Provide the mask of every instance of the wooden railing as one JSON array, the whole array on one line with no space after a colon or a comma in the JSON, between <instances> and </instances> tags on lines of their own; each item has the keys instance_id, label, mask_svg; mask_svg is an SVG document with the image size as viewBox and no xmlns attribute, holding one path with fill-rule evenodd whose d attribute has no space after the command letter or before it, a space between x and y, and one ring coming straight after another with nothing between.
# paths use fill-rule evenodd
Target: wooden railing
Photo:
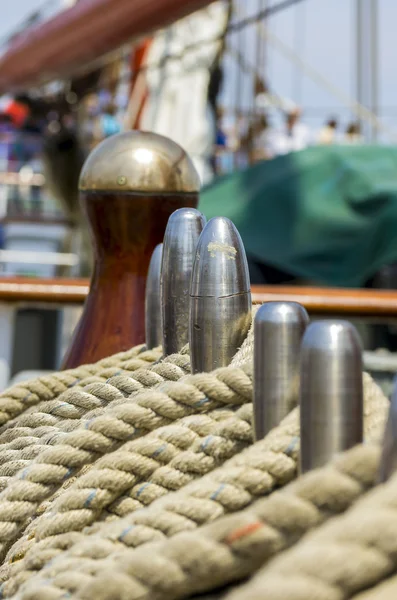
<instances>
[{"instance_id":1,"label":"wooden railing","mask_svg":"<svg viewBox=\"0 0 397 600\"><path fill-rule=\"evenodd\" d=\"M343 316L397 318L397 291L383 290L351 289L343 289L312 287L280 286L253 286L252 288L253 302L256 304L274 300L285 300L299 302L312 314L323 315L337 314ZM18 278L2 278L0 282L0 302L46 303L59 305L82 304L87 296L89 288L89 279L40 279Z\"/></svg>"},{"instance_id":2,"label":"wooden railing","mask_svg":"<svg viewBox=\"0 0 397 600\"><path fill-rule=\"evenodd\" d=\"M45 303L56 305L83 304L89 290L89 280L85 279L37 279L17 277L0 278L0 302Z\"/></svg>"}]
</instances>

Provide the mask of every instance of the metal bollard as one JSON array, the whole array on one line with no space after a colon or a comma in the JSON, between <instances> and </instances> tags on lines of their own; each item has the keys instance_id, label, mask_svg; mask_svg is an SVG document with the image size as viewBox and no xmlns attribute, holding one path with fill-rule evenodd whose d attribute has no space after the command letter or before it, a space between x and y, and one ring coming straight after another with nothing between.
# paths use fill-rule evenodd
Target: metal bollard
<instances>
[{"instance_id":1,"label":"metal bollard","mask_svg":"<svg viewBox=\"0 0 397 600\"><path fill-rule=\"evenodd\" d=\"M85 363L91 363L115 353L127 350L145 340L145 291L147 274L151 255L156 245L162 242L169 217L177 208L197 206L200 182L192 161L179 145L160 135L144 132L132 131L109 137L95 148L88 157L81 172L79 187L82 207L90 226L94 248L95 264L89 292L81 319L75 331L71 345L64 360L63 368L72 368Z\"/></svg>"},{"instance_id":2,"label":"metal bollard","mask_svg":"<svg viewBox=\"0 0 397 600\"><path fill-rule=\"evenodd\" d=\"M163 336L163 351L166 356L180 351L188 342L189 300L189 293L192 270L198 240L206 222L205 218L198 210L190 208L183 208L174 212L169 218L165 233L163 245L163 253L161 271L161 293Z\"/></svg>"},{"instance_id":3,"label":"metal bollard","mask_svg":"<svg viewBox=\"0 0 397 600\"><path fill-rule=\"evenodd\" d=\"M362 369L362 352L361 343L356 329L347 321L318 321L309 325L303 338L301 352L300 389L301 462L301 471L304 472L323 465L337 453L362 442L363 436L363 392Z\"/></svg>"},{"instance_id":4,"label":"metal bollard","mask_svg":"<svg viewBox=\"0 0 397 600\"><path fill-rule=\"evenodd\" d=\"M379 482L383 483L388 480L391 475L397 470L397 376L394 380L393 391L392 393L388 417L385 429L379 472Z\"/></svg>"},{"instance_id":5,"label":"metal bollard","mask_svg":"<svg viewBox=\"0 0 397 600\"><path fill-rule=\"evenodd\" d=\"M161 345L162 341L162 325L161 302L160 282L163 244L158 244L154 250L150 262L147 278L145 298L145 320L146 346L148 350Z\"/></svg>"},{"instance_id":6,"label":"metal bollard","mask_svg":"<svg viewBox=\"0 0 397 600\"><path fill-rule=\"evenodd\" d=\"M190 294L189 340L190 344L192 373L206 372L229 364L235 353L245 339L251 323L251 300L250 285L247 261L243 244L237 229L229 219L222 217L215 217L208 222L199 239L192 275Z\"/></svg>"},{"instance_id":7,"label":"metal bollard","mask_svg":"<svg viewBox=\"0 0 397 600\"><path fill-rule=\"evenodd\" d=\"M255 441L262 439L273 427L277 426L293 407L293 400L298 396L299 386L299 369L300 349L303 335L309 322L309 317L304 307L296 302L267 302L259 308L255 318L254 328L254 435Z\"/></svg>"}]
</instances>

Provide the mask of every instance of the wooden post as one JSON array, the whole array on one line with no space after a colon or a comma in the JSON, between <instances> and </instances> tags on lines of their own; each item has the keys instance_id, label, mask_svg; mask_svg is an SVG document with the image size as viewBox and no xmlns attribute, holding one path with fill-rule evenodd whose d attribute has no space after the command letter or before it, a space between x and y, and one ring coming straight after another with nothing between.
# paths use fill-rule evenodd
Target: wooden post
<instances>
[{"instance_id":1,"label":"wooden post","mask_svg":"<svg viewBox=\"0 0 397 600\"><path fill-rule=\"evenodd\" d=\"M81 364L94 362L106 356L125 350L144 341L145 333L144 302L146 279L151 255L156 245L162 242L168 219L172 212L182 207L196 207L198 202L199 178L190 159L180 146L165 137L145 132L128 132L107 138L89 156L82 170L79 183L81 204L89 224L94 252L95 264L89 292L82 315L63 363L63 368L72 368Z\"/></svg>"}]
</instances>

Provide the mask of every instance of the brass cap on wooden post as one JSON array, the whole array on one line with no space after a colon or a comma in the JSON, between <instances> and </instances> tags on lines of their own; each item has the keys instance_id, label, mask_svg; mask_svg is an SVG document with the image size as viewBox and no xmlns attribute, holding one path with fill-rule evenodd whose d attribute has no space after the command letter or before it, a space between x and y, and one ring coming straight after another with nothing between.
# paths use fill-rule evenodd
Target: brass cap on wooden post
<instances>
[{"instance_id":1,"label":"brass cap on wooden post","mask_svg":"<svg viewBox=\"0 0 397 600\"><path fill-rule=\"evenodd\" d=\"M131 131L107 138L92 151L82 169L79 186L82 209L85 213L92 236L95 264L89 292L82 316L64 361L64 368L71 368L84 363L94 362L104 357L129 348L145 340L145 321L144 314L146 278L151 255L156 245L162 242L169 216L180 207L197 207L200 181L190 157L179 145L165 137L152 133Z\"/></svg>"},{"instance_id":2,"label":"brass cap on wooden post","mask_svg":"<svg viewBox=\"0 0 397 600\"><path fill-rule=\"evenodd\" d=\"M79 190L86 193L95 191L117 193L126 192L154 194L173 193L198 193L200 186L200 181L196 170L189 156L178 144L163 136L148 132L132 131L109 137L98 145L89 155L82 169L79 182Z\"/></svg>"}]
</instances>

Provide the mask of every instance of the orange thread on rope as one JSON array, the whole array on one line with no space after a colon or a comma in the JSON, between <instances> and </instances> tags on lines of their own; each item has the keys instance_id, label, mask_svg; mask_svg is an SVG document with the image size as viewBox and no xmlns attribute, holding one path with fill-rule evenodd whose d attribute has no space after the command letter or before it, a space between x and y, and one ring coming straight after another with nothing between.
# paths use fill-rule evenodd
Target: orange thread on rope
<instances>
[{"instance_id":1,"label":"orange thread on rope","mask_svg":"<svg viewBox=\"0 0 397 600\"><path fill-rule=\"evenodd\" d=\"M225 543L229 545L242 538L253 533L264 526L263 522L256 521L237 529L227 536L224 540Z\"/></svg>"}]
</instances>

